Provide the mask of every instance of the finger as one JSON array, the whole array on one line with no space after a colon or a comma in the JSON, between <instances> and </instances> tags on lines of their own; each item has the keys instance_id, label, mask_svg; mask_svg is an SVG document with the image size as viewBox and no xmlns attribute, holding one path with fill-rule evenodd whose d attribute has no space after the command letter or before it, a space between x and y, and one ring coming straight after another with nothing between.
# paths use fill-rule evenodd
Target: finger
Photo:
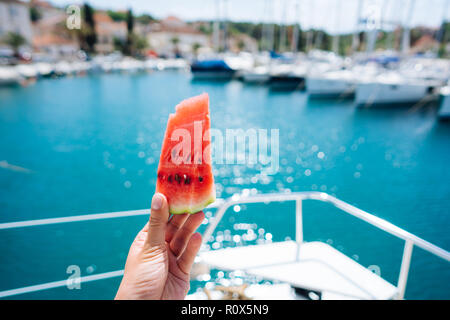
<instances>
[{"instance_id":1,"label":"finger","mask_svg":"<svg viewBox=\"0 0 450 320\"><path fill-rule=\"evenodd\" d=\"M183 214L179 215L173 215L168 224L166 229L165 240L170 243L170 242L175 234L183 225L188 218L190 216L187 214Z\"/></svg>"},{"instance_id":2,"label":"finger","mask_svg":"<svg viewBox=\"0 0 450 320\"><path fill-rule=\"evenodd\" d=\"M170 243L170 248L176 257L182 254L191 236L202 222L204 219L204 212L199 212L189 216L189 217L180 229L176 233Z\"/></svg>"},{"instance_id":3,"label":"finger","mask_svg":"<svg viewBox=\"0 0 450 320\"><path fill-rule=\"evenodd\" d=\"M155 193L152 200L150 218L148 230L147 242L150 247L161 246L165 245L165 235L166 227L169 215L168 203L164 195L160 193Z\"/></svg>"},{"instance_id":4,"label":"finger","mask_svg":"<svg viewBox=\"0 0 450 320\"><path fill-rule=\"evenodd\" d=\"M196 256L201 246L202 242L202 238L200 234L198 233L194 233L190 238L185 250L178 260L177 262L178 264L179 269L186 274L189 274L193 264Z\"/></svg>"}]
</instances>

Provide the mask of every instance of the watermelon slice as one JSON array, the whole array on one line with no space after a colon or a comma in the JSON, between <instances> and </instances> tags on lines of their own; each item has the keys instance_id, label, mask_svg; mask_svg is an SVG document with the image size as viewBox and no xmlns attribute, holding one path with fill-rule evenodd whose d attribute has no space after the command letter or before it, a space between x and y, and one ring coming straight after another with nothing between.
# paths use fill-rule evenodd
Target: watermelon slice
<instances>
[{"instance_id":1,"label":"watermelon slice","mask_svg":"<svg viewBox=\"0 0 450 320\"><path fill-rule=\"evenodd\" d=\"M176 106L176 113L169 116L161 153L157 176L156 191L165 195L169 204L169 210L171 214L196 213L215 201L214 179L211 165L209 99L207 93L184 100Z\"/></svg>"}]
</instances>

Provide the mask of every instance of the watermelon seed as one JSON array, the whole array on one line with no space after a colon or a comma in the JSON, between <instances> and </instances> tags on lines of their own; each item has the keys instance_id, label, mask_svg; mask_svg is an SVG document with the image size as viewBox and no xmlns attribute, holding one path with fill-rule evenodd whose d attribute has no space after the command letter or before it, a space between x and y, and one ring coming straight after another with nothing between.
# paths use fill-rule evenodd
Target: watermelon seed
<instances>
[{"instance_id":1,"label":"watermelon seed","mask_svg":"<svg viewBox=\"0 0 450 320\"><path fill-rule=\"evenodd\" d=\"M172 177L170 174L168 177L168 182L171 183L172 181Z\"/></svg>"},{"instance_id":2,"label":"watermelon seed","mask_svg":"<svg viewBox=\"0 0 450 320\"><path fill-rule=\"evenodd\" d=\"M201 176L198 177L199 182L202 182L203 181L203 177Z\"/></svg>"},{"instance_id":3,"label":"watermelon seed","mask_svg":"<svg viewBox=\"0 0 450 320\"><path fill-rule=\"evenodd\" d=\"M186 185L190 184L190 180L191 181L190 177L186 177L185 179L185 183Z\"/></svg>"},{"instance_id":4,"label":"watermelon seed","mask_svg":"<svg viewBox=\"0 0 450 320\"><path fill-rule=\"evenodd\" d=\"M175 177L175 181L177 181L180 185L181 181L180 176L177 174L176 173L174 179Z\"/></svg>"},{"instance_id":5,"label":"watermelon seed","mask_svg":"<svg viewBox=\"0 0 450 320\"><path fill-rule=\"evenodd\" d=\"M158 178L162 180L163 178L163 177L162 173L158 173Z\"/></svg>"}]
</instances>

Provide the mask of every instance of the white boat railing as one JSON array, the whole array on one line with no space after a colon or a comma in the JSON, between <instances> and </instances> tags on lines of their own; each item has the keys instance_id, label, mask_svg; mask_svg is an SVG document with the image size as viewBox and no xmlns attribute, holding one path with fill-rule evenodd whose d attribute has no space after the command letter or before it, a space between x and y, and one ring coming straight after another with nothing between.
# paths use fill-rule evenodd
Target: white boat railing
<instances>
[{"instance_id":1,"label":"white boat railing","mask_svg":"<svg viewBox=\"0 0 450 320\"><path fill-rule=\"evenodd\" d=\"M397 298L403 299L406 287L412 254L414 245L443 259L450 262L450 252L443 249L412 234L384 220L355 207L328 194L319 192L298 192L284 194L278 193L250 196L236 196L225 200L219 199L207 208L218 208L216 213L203 234L203 242L208 241L227 210L234 205L254 203L267 203L272 202L295 201L296 225L296 241L299 248L303 242L303 229L302 206L303 200L316 200L329 203L347 213L405 241L401 266L397 287L399 293ZM149 209L136 210L73 216L4 223L0 223L0 230L76 222L146 215L151 214ZM0 298L29 293L66 286L72 284L73 279L67 279L19 288L0 291ZM123 275L123 269L104 273L81 277L77 280L81 283L111 278ZM297 260L299 253L297 249Z\"/></svg>"},{"instance_id":2,"label":"white boat railing","mask_svg":"<svg viewBox=\"0 0 450 320\"><path fill-rule=\"evenodd\" d=\"M325 193L317 192L296 192L298 193L278 194L262 194L249 197L238 198L225 201L218 209L213 221L208 226L203 237L203 241L208 241L227 210L234 205L253 203L266 203L271 202L296 201L295 213L296 211L296 242L299 249L303 241L303 233L302 200L316 200L329 203L345 212L378 228L392 235L405 241L404 249L397 286L398 290L398 299L403 299L405 292L411 260L412 252L414 245L447 261L450 262L450 252L443 249L396 226L386 221L345 202ZM300 250L297 250L297 261L299 258L299 254Z\"/></svg>"}]
</instances>

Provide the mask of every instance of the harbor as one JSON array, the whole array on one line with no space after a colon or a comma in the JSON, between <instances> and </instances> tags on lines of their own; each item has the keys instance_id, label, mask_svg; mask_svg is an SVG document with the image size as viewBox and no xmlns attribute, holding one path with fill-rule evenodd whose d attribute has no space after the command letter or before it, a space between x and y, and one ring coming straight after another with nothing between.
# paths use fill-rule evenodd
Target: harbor
<instances>
[{"instance_id":1,"label":"harbor","mask_svg":"<svg viewBox=\"0 0 450 320\"><path fill-rule=\"evenodd\" d=\"M346 66L331 59L327 62L316 62L313 56L318 52L313 52L310 58L304 57L289 64L281 63L267 56L268 64L255 66L256 62L263 58L246 55L227 55L220 60L216 56L214 60L206 59L192 62L184 59L150 59L145 61L115 56L98 57L91 62L77 62L41 63L4 67L0 67L0 85L5 86L27 86L40 79L80 76L102 73L124 73L129 74L158 72L171 70L189 74L193 80L210 81L229 81L234 79L242 81L246 85L262 85L270 90L285 91L304 91L310 99L349 99L354 101L356 107L370 108L384 105L392 107L401 106L412 107L435 102L440 109L443 100L438 98L448 85L448 78L450 74L450 60L429 58L408 58L387 68L369 58L363 63L352 64L348 60ZM230 67L229 60L246 67L236 68ZM326 71L317 72L321 69Z\"/></svg>"},{"instance_id":2,"label":"harbor","mask_svg":"<svg viewBox=\"0 0 450 320\"><path fill-rule=\"evenodd\" d=\"M113 299L119 287L131 241L148 220L150 202L156 187L158 164L168 116L180 101L206 92L210 98L211 128L225 134L228 130L242 130L250 151L252 130L279 130L278 170L268 174L268 155L263 163L213 162L216 201L203 210L205 217L198 230L204 239L191 272L188 300L226 299L343 300L449 299L450 259L449 149L450 125L450 59L436 49L448 45L446 38L436 31L435 48L415 53L409 26L394 34L399 46L375 46L376 32L390 34L388 18L376 29L365 29L363 13L359 15L360 32L350 35L352 51L341 52L344 35L327 37L304 28L303 39L293 26L263 24L258 50L234 50L236 34L223 6L217 7L219 19L212 20L209 41L183 52L185 38L202 42L205 36L190 29L195 22L185 24L174 18L157 20L149 33L154 47L131 55L116 49L93 53L77 49L67 56L52 56L33 53L29 60L11 54L0 56L0 207L1 299ZM179 25L176 42L171 29L166 51L158 52L157 39L162 49L166 21ZM407 17L415 12L413 0L403 10ZM111 29L120 23L126 31L126 20L107 22ZM271 1L264 1L264 12L270 12ZM319 46L328 39L330 48Z\"/></svg>"}]
</instances>

